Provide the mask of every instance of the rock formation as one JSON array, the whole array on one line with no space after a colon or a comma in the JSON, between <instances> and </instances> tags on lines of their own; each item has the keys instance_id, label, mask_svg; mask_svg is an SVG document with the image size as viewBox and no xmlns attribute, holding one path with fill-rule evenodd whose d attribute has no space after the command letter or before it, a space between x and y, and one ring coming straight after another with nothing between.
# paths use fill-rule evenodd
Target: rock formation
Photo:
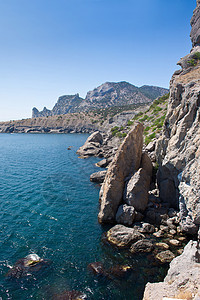
<instances>
[{"instance_id":1,"label":"rock formation","mask_svg":"<svg viewBox=\"0 0 200 300\"><path fill-rule=\"evenodd\" d=\"M94 110L101 108L105 108L114 106L118 106L149 103L156 98L165 94L168 93L168 90L164 88L152 86L147 86L137 87L127 82L120 82L116 83L112 82L106 82L92 91L88 92L85 99L81 98L79 94L73 95L66 95L59 97L58 101L54 106L52 110L47 109L46 107L41 111L34 107L32 110L32 118L43 117L58 115L83 111L87 111Z\"/></svg>"},{"instance_id":2,"label":"rock formation","mask_svg":"<svg viewBox=\"0 0 200 300\"><path fill-rule=\"evenodd\" d=\"M148 283L146 286L144 295L143 300L163 300L164 297L181 299L193 299L197 300L200 299L200 288L199 284L200 280L200 268L199 264L195 260L195 256L197 249L197 242L193 241L190 241L185 248L183 254L177 257L171 262L169 271L163 282L155 283Z\"/></svg>"},{"instance_id":3,"label":"rock formation","mask_svg":"<svg viewBox=\"0 0 200 300\"><path fill-rule=\"evenodd\" d=\"M37 108L34 107L32 110L32 118L43 117L51 116L56 115L60 115L69 113L73 113L77 111L78 107L83 100L83 98L79 97L79 94L74 94L76 95L66 95L59 97L57 102L54 106L52 110L48 110L45 106L43 110L39 112Z\"/></svg>"},{"instance_id":4,"label":"rock formation","mask_svg":"<svg viewBox=\"0 0 200 300\"><path fill-rule=\"evenodd\" d=\"M193 44L193 48L190 54L180 60L179 64L182 66L182 70L176 71L173 76L170 83L170 96L167 114L164 124L163 136L158 141L156 149L157 157L159 164L158 182L160 190L160 196L162 200L170 202L171 206L180 208L182 228L189 233L194 234L198 229L197 225L200 225L200 173L199 169L200 157L200 127L199 123L200 115L200 48L199 44L200 24L200 5L198 1L191 23L192 27L191 38Z\"/></svg>"},{"instance_id":5,"label":"rock formation","mask_svg":"<svg viewBox=\"0 0 200 300\"><path fill-rule=\"evenodd\" d=\"M193 16L191 20L191 24L192 28L190 36L191 36L192 45L193 47L198 46L200 46L200 1L198 0L197 1L197 6L195 10L194 11Z\"/></svg>"},{"instance_id":6,"label":"rock formation","mask_svg":"<svg viewBox=\"0 0 200 300\"><path fill-rule=\"evenodd\" d=\"M125 183L126 178L129 177L137 171L140 166L141 158L142 154L143 140L143 127L139 122L129 133L123 142L115 156L108 170L103 184L100 193L100 210L98 218L100 223L109 222L114 222L116 213L122 199Z\"/></svg>"}]
</instances>

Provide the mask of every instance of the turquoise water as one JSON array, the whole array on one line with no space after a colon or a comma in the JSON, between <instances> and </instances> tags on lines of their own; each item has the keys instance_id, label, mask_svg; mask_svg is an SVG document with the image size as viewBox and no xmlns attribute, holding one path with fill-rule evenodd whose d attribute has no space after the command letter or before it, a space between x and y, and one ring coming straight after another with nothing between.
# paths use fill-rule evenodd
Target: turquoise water
<instances>
[{"instance_id":1,"label":"turquoise water","mask_svg":"<svg viewBox=\"0 0 200 300\"><path fill-rule=\"evenodd\" d=\"M143 256L131 257L129 253L115 249L108 245L103 244L100 237L106 228L101 227L97 222L99 186L90 182L89 177L91 173L99 170L95 165L97 158L92 158L85 160L79 159L75 152L85 141L88 136L83 134L51 135L36 134L32 135L18 134L0 134L0 246L0 299L54 299L54 295L61 293L66 290L76 290L84 292L88 299L141 299L145 282L149 280L153 281L164 274L162 269L157 269L153 273L148 258ZM10 280L5 276L9 269L8 265L13 265L15 261L31 253L36 253L41 257L51 261L51 265L44 269L30 276L16 280ZM107 268L119 264L129 264L134 268L130 276L125 279L114 278L110 279L96 277L88 271L87 264L97 261L104 263ZM67 146L72 146L72 150L67 150Z\"/></svg>"}]
</instances>

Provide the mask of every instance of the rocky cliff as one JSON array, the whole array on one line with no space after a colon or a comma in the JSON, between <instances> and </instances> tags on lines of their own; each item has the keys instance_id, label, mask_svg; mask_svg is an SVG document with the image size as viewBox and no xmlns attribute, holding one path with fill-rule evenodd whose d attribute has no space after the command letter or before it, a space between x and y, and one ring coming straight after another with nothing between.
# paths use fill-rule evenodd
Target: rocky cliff
<instances>
[{"instance_id":1,"label":"rocky cliff","mask_svg":"<svg viewBox=\"0 0 200 300\"><path fill-rule=\"evenodd\" d=\"M162 136L158 141L156 151L159 164L158 181L160 192L160 196L163 201L170 201L171 205L180 209L182 223L182 227L189 233L195 233L200 223L200 172L198 167L200 162L200 127L199 123L200 117L200 48L199 44L200 36L200 3L197 1L197 7L194 12L191 22L192 27L191 36L193 47L190 54L180 60L178 63L183 68L175 72L170 83L170 94L169 103Z\"/></svg>"},{"instance_id":2,"label":"rocky cliff","mask_svg":"<svg viewBox=\"0 0 200 300\"><path fill-rule=\"evenodd\" d=\"M32 118L41 117L52 116L83 111L87 111L100 109L104 109L109 107L118 106L130 105L135 104L144 104L149 103L156 98L165 94L168 93L168 89L152 86L143 86L139 88L127 82L120 82L116 83L112 82L107 82L91 91L88 92L85 99L79 97L79 94L59 97L59 99L51 111L45 107L40 113L37 108L34 107L32 111Z\"/></svg>"},{"instance_id":3,"label":"rocky cliff","mask_svg":"<svg viewBox=\"0 0 200 300\"><path fill-rule=\"evenodd\" d=\"M43 110L39 112L37 108L34 107L32 110L32 116L33 118L40 117L44 117L56 115L60 115L69 113L73 113L76 112L80 104L83 100L83 99L79 97L79 94L75 94L77 95L68 95L59 97L59 98L52 110L48 110L45 106Z\"/></svg>"},{"instance_id":4,"label":"rocky cliff","mask_svg":"<svg viewBox=\"0 0 200 300\"><path fill-rule=\"evenodd\" d=\"M197 0L197 6L193 14L191 21L192 30L190 34L193 48L190 53L183 58L177 63L183 68L173 74L170 84L170 95L168 109L165 121L162 135L157 143L156 149L156 153L159 164L158 179L161 200L165 202L170 202L171 206L177 207L180 211L179 215L181 228L182 231L191 234L195 236L200 225L200 173L199 169L200 159L200 61L200 1ZM163 282L157 283L148 283L145 289L144 300L164 299L164 297L168 297L180 299L200 299L200 291L199 287L200 273L200 229L198 233L197 241L190 241L185 248L183 254L172 261L168 273Z\"/></svg>"}]
</instances>

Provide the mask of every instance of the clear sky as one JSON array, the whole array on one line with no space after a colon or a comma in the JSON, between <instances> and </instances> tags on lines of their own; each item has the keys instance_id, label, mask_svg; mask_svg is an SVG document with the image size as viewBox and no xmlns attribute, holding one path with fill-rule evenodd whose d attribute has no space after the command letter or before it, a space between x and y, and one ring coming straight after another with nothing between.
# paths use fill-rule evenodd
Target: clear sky
<instances>
[{"instance_id":1,"label":"clear sky","mask_svg":"<svg viewBox=\"0 0 200 300\"><path fill-rule=\"evenodd\" d=\"M193 11L196 6L196 0L0 0L0 120L18 119L31 117L31 110L35 106L40 110L45 106L51 110L60 95L79 93L83 98L88 91L107 81L127 81L137 86L146 84L167 87L173 72L179 67L175 65L180 58L189 53L191 46L190 37L190 21Z\"/></svg>"}]
</instances>

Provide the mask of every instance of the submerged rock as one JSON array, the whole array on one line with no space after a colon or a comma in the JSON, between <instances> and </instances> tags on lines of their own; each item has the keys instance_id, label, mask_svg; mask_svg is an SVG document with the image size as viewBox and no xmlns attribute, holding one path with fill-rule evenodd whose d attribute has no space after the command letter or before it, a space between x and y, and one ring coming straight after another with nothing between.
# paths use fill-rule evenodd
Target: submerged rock
<instances>
[{"instance_id":1,"label":"submerged rock","mask_svg":"<svg viewBox=\"0 0 200 300\"><path fill-rule=\"evenodd\" d=\"M109 269L108 268L108 272L107 270L108 274L114 276L114 277L123 278L132 271L132 267L131 267L127 265L116 265L114 266Z\"/></svg>"},{"instance_id":2,"label":"submerged rock","mask_svg":"<svg viewBox=\"0 0 200 300\"><path fill-rule=\"evenodd\" d=\"M25 258L19 259L9 271L7 274L7 277L10 278L14 278L19 279L17 278L23 277L38 271L46 265L50 264L49 263L49 261L44 260L39 257L38 255L33 253L26 256Z\"/></svg>"},{"instance_id":3,"label":"submerged rock","mask_svg":"<svg viewBox=\"0 0 200 300\"><path fill-rule=\"evenodd\" d=\"M88 266L88 269L95 275L106 275L106 272L104 268L102 263L100 262L92 262L94 263L90 263Z\"/></svg>"},{"instance_id":4,"label":"submerged rock","mask_svg":"<svg viewBox=\"0 0 200 300\"><path fill-rule=\"evenodd\" d=\"M65 291L60 294L57 294L53 296L53 299L58 300L86 300L87 298L87 297L84 293L74 290L70 291Z\"/></svg>"}]
</instances>

